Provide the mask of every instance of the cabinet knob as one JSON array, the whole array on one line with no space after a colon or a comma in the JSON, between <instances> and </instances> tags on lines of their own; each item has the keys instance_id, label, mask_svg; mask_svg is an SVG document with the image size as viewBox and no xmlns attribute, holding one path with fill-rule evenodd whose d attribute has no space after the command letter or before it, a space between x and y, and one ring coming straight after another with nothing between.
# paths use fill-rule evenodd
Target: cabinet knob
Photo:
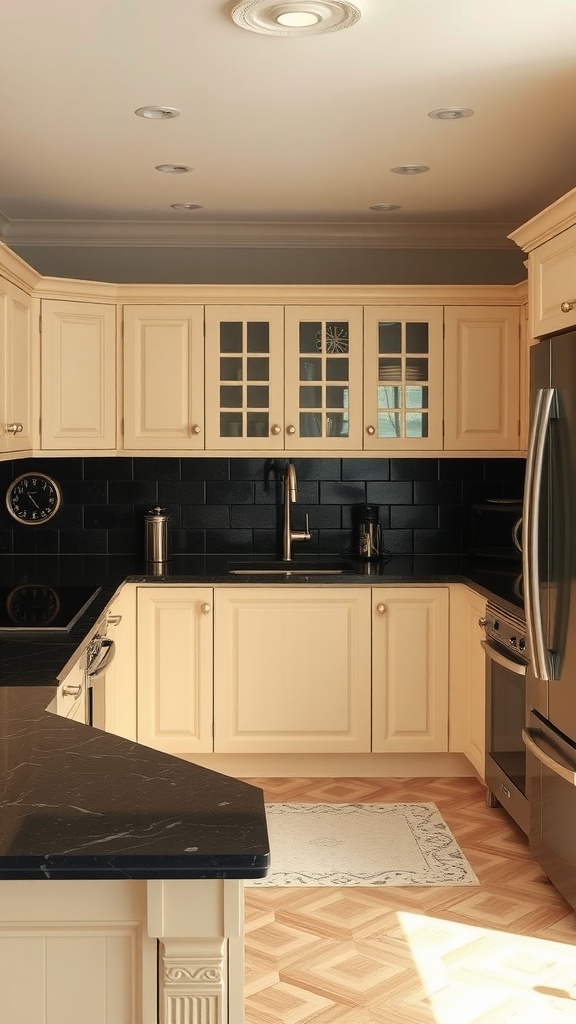
<instances>
[{"instance_id":1,"label":"cabinet knob","mask_svg":"<svg viewBox=\"0 0 576 1024\"><path fill-rule=\"evenodd\" d=\"M565 313L571 312L576 303L576 300L569 301L563 301L560 307L562 312Z\"/></svg>"},{"instance_id":2,"label":"cabinet knob","mask_svg":"<svg viewBox=\"0 0 576 1024\"><path fill-rule=\"evenodd\" d=\"M374 435L376 431L374 426L371 425L366 428L366 433L371 436L373 436Z\"/></svg>"},{"instance_id":3,"label":"cabinet knob","mask_svg":"<svg viewBox=\"0 0 576 1024\"><path fill-rule=\"evenodd\" d=\"M377 612L380 614L384 614L386 611L386 605L382 603L379 603L376 608Z\"/></svg>"},{"instance_id":4,"label":"cabinet knob","mask_svg":"<svg viewBox=\"0 0 576 1024\"><path fill-rule=\"evenodd\" d=\"M280 434L281 430L281 426L277 424L273 424L271 428L271 434L276 435Z\"/></svg>"},{"instance_id":5,"label":"cabinet knob","mask_svg":"<svg viewBox=\"0 0 576 1024\"><path fill-rule=\"evenodd\" d=\"M286 429L286 433L290 435L294 435L296 432L296 427L293 425L289 425Z\"/></svg>"},{"instance_id":6,"label":"cabinet knob","mask_svg":"<svg viewBox=\"0 0 576 1024\"><path fill-rule=\"evenodd\" d=\"M21 433L23 430L23 424L18 422L13 423L8 423L4 424L4 429L6 433L11 433L15 435Z\"/></svg>"},{"instance_id":7,"label":"cabinet knob","mask_svg":"<svg viewBox=\"0 0 576 1024\"><path fill-rule=\"evenodd\" d=\"M197 435L201 433L201 429L200 425L196 424L194 424L191 428L191 433L195 435Z\"/></svg>"},{"instance_id":8,"label":"cabinet knob","mask_svg":"<svg viewBox=\"0 0 576 1024\"><path fill-rule=\"evenodd\" d=\"M206 614L210 613L211 609L211 605L208 603L203 603L201 606L201 613Z\"/></svg>"}]
</instances>

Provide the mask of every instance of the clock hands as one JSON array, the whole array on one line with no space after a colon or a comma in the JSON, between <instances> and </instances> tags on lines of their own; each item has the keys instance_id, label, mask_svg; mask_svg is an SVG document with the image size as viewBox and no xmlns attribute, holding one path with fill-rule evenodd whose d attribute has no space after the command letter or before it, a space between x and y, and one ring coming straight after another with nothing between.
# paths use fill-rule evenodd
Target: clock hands
<instances>
[{"instance_id":1,"label":"clock hands","mask_svg":"<svg viewBox=\"0 0 576 1024\"><path fill-rule=\"evenodd\" d=\"M40 507L31 494L35 494L37 492L32 492L28 491L26 492L30 499L37 509L41 508Z\"/></svg>"}]
</instances>

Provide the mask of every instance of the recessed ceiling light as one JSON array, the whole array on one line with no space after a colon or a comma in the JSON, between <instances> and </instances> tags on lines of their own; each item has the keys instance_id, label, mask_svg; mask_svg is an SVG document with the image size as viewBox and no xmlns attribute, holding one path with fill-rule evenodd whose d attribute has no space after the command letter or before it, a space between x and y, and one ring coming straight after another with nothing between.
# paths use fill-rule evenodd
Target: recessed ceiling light
<instances>
[{"instance_id":1,"label":"recessed ceiling light","mask_svg":"<svg viewBox=\"0 0 576 1024\"><path fill-rule=\"evenodd\" d=\"M472 116L474 113L473 109L462 107L445 107L443 108L438 108L429 112L428 117L432 119L445 120L456 120Z\"/></svg>"},{"instance_id":2,"label":"recessed ceiling light","mask_svg":"<svg viewBox=\"0 0 576 1024\"><path fill-rule=\"evenodd\" d=\"M400 205L389 203L382 203L378 204L370 205L369 209L378 212L388 212L397 210L402 209Z\"/></svg>"},{"instance_id":3,"label":"recessed ceiling light","mask_svg":"<svg viewBox=\"0 0 576 1024\"><path fill-rule=\"evenodd\" d=\"M390 169L394 173L404 175L418 175L426 172L430 169L427 165L411 164L404 165L399 165Z\"/></svg>"},{"instance_id":4,"label":"recessed ceiling light","mask_svg":"<svg viewBox=\"0 0 576 1024\"><path fill-rule=\"evenodd\" d=\"M187 173L192 171L192 167L187 165L169 164L164 164L156 165L155 169L163 173L172 174L180 174Z\"/></svg>"},{"instance_id":5,"label":"recessed ceiling light","mask_svg":"<svg viewBox=\"0 0 576 1024\"><path fill-rule=\"evenodd\" d=\"M355 24L361 17L361 11L347 0L244 0L232 8L231 17L239 27L262 34L277 35L298 35L319 34L342 30Z\"/></svg>"},{"instance_id":6,"label":"recessed ceiling light","mask_svg":"<svg viewBox=\"0 0 576 1024\"><path fill-rule=\"evenodd\" d=\"M136 109L134 112L137 116L148 119L166 120L180 116L181 111L176 108L161 106L144 106Z\"/></svg>"},{"instance_id":7,"label":"recessed ceiling light","mask_svg":"<svg viewBox=\"0 0 576 1024\"><path fill-rule=\"evenodd\" d=\"M287 11L276 16L275 21L280 25L291 28L301 28L313 26L320 21L320 16L315 12L302 10L300 11Z\"/></svg>"},{"instance_id":8,"label":"recessed ceiling light","mask_svg":"<svg viewBox=\"0 0 576 1024\"><path fill-rule=\"evenodd\" d=\"M171 204L171 208L178 211L187 211L200 209L203 207L199 204L193 203L175 203Z\"/></svg>"}]
</instances>

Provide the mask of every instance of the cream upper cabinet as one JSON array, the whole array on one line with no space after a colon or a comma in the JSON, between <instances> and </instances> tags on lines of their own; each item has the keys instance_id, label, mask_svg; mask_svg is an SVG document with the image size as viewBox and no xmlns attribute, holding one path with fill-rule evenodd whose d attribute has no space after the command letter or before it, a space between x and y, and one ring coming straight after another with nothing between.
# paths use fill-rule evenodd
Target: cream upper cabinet
<instances>
[{"instance_id":1,"label":"cream upper cabinet","mask_svg":"<svg viewBox=\"0 0 576 1024\"><path fill-rule=\"evenodd\" d=\"M368 450L385 450L390 453L403 450L442 449L443 379L443 307L368 307L364 308L364 414L363 447Z\"/></svg>"},{"instance_id":2,"label":"cream upper cabinet","mask_svg":"<svg viewBox=\"0 0 576 1024\"><path fill-rule=\"evenodd\" d=\"M520 408L519 400L520 368L519 307L446 307L445 311L444 428L444 449L449 450L479 451L518 450L520 442L519 430Z\"/></svg>"},{"instance_id":3,"label":"cream upper cabinet","mask_svg":"<svg viewBox=\"0 0 576 1024\"><path fill-rule=\"evenodd\" d=\"M215 642L214 691L215 752L234 752L368 752L370 748L370 591L364 588L288 586L278 588L238 587L215 590Z\"/></svg>"},{"instance_id":4,"label":"cream upper cabinet","mask_svg":"<svg viewBox=\"0 0 576 1024\"><path fill-rule=\"evenodd\" d=\"M363 307L287 306L285 312L285 430L284 447L298 451L320 448L325 453L362 448L362 381Z\"/></svg>"},{"instance_id":5,"label":"cream upper cabinet","mask_svg":"<svg viewBox=\"0 0 576 1024\"><path fill-rule=\"evenodd\" d=\"M529 299L531 310L531 330L533 337L540 337L550 333L561 331L576 325L576 224L537 246L529 255Z\"/></svg>"},{"instance_id":6,"label":"cream upper cabinet","mask_svg":"<svg viewBox=\"0 0 576 1024\"><path fill-rule=\"evenodd\" d=\"M475 769L479 777L483 780L485 771L485 657L481 644L484 633L479 621L486 615L486 600L463 585L451 585L450 590L451 599L450 612L450 673L449 750L464 753Z\"/></svg>"},{"instance_id":7,"label":"cream upper cabinet","mask_svg":"<svg viewBox=\"0 0 576 1024\"><path fill-rule=\"evenodd\" d=\"M202 449L205 443L204 422L204 338L203 305L125 305L123 313L123 447L129 449Z\"/></svg>"},{"instance_id":8,"label":"cream upper cabinet","mask_svg":"<svg viewBox=\"0 0 576 1024\"><path fill-rule=\"evenodd\" d=\"M0 452L19 452L31 450L33 429L31 300L26 292L0 277Z\"/></svg>"},{"instance_id":9,"label":"cream upper cabinet","mask_svg":"<svg viewBox=\"0 0 576 1024\"><path fill-rule=\"evenodd\" d=\"M114 450L116 444L116 305L63 300L43 300L41 335L41 446L43 450L58 449Z\"/></svg>"},{"instance_id":10,"label":"cream upper cabinet","mask_svg":"<svg viewBox=\"0 0 576 1024\"><path fill-rule=\"evenodd\" d=\"M206 416L206 447L215 450L255 449L274 450L284 448L284 312L282 306L205 306Z\"/></svg>"},{"instance_id":11,"label":"cream upper cabinet","mask_svg":"<svg viewBox=\"0 0 576 1024\"><path fill-rule=\"evenodd\" d=\"M137 741L172 754L212 751L212 722L213 592L210 588L163 585L156 587L137 587L137 666L138 688Z\"/></svg>"},{"instance_id":12,"label":"cream upper cabinet","mask_svg":"<svg viewBox=\"0 0 576 1024\"><path fill-rule=\"evenodd\" d=\"M377 752L425 752L448 751L448 628L449 588L421 587L407 588L377 587L372 590L373 643L372 751Z\"/></svg>"}]
</instances>

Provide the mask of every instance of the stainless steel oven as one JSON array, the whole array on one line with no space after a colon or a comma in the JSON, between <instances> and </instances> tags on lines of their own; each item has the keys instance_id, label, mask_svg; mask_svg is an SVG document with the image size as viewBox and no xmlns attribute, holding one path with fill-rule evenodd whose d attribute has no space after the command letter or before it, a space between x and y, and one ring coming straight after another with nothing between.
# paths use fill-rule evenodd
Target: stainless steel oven
<instances>
[{"instance_id":1,"label":"stainless steel oven","mask_svg":"<svg viewBox=\"0 0 576 1024\"><path fill-rule=\"evenodd\" d=\"M486 636L482 643L486 657L486 736L485 777L487 788L487 802L489 806L502 805L523 831L528 835L530 811L526 767L526 751L522 735L525 726L526 704L526 676L529 659L525 623L522 619L488 602L485 619L481 620Z\"/></svg>"}]
</instances>

